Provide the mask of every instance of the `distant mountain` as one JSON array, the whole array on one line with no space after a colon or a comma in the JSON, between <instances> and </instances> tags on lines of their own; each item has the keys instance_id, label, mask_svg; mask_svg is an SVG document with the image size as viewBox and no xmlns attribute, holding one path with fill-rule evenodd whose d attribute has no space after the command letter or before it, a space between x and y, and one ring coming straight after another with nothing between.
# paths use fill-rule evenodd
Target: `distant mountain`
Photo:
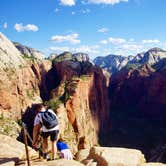
<instances>
[{"instance_id":1,"label":"distant mountain","mask_svg":"<svg viewBox=\"0 0 166 166\"><path fill-rule=\"evenodd\" d=\"M130 56L126 57L121 55L111 55L113 54L104 57L100 56L100 57L95 58L93 62L98 66L99 66L104 69L108 70L110 73L114 73L120 70L124 67L130 68L131 67L136 67L141 65L146 64L152 65L160 61L161 59L166 58L166 51L159 48L152 48L146 52L140 53L135 56Z\"/></svg>"},{"instance_id":2,"label":"distant mountain","mask_svg":"<svg viewBox=\"0 0 166 166\"><path fill-rule=\"evenodd\" d=\"M43 53L33 48L28 47L21 44L17 42L13 42L13 43L17 49L21 52L21 54L30 58L33 58L39 60L43 60L45 56Z\"/></svg>"},{"instance_id":3,"label":"distant mountain","mask_svg":"<svg viewBox=\"0 0 166 166\"><path fill-rule=\"evenodd\" d=\"M54 59L58 56L56 53L51 53L47 59L52 61Z\"/></svg>"},{"instance_id":4,"label":"distant mountain","mask_svg":"<svg viewBox=\"0 0 166 166\"><path fill-rule=\"evenodd\" d=\"M84 53L75 53L74 55L73 53L73 58L74 56L77 61L84 62L89 61L89 58L88 54Z\"/></svg>"},{"instance_id":5,"label":"distant mountain","mask_svg":"<svg viewBox=\"0 0 166 166\"><path fill-rule=\"evenodd\" d=\"M166 51L163 50L159 48L153 48L144 53L137 54L132 60L127 63L132 64L147 64L152 65L160 61L161 59L166 58Z\"/></svg>"},{"instance_id":6,"label":"distant mountain","mask_svg":"<svg viewBox=\"0 0 166 166\"><path fill-rule=\"evenodd\" d=\"M93 62L98 66L99 66L104 69L108 70L109 72L114 73L118 71L124 67L129 61L133 59L133 57L131 56L127 57L119 55L115 55L111 54L110 55L103 57L102 56L95 58Z\"/></svg>"},{"instance_id":7,"label":"distant mountain","mask_svg":"<svg viewBox=\"0 0 166 166\"><path fill-rule=\"evenodd\" d=\"M158 71L158 70L162 71L160 70L165 70L166 68L166 58L163 58L163 59L156 63L152 66L154 69Z\"/></svg>"},{"instance_id":8,"label":"distant mountain","mask_svg":"<svg viewBox=\"0 0 166 166\"><path fill-rule=\"evenodd\" d=\"M88 54L82 53L77 53L73 54L70 52L64 52L56 56L53 56L55 57L50 59L53 59L54 62L60 62L69 60L73 61L84 62L89 62L89 58ZM52 57L52 54L51 55Z\"/></svg>"}]
</instances>

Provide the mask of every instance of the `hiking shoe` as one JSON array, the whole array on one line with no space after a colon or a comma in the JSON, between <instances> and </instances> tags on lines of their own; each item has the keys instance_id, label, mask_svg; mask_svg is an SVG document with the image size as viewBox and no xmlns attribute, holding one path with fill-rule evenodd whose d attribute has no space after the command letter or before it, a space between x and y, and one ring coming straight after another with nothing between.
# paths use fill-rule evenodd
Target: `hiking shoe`
<instances>
[{"instance_id":1,"label":"hiking shoe","mask_svg":"<svg viewBox=\"0 0 166 166\"><path fill-rule=\"evenodd\" d=\"M43 153L43 158L47 160L50 160L50 158L48 154L49 153Z\"/></svg>"}]
</instances>

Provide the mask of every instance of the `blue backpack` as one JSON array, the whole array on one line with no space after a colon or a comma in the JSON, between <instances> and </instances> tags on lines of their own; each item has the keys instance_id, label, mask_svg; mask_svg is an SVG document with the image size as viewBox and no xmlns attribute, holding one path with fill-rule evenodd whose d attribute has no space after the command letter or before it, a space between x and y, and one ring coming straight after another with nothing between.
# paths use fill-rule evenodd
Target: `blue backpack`
<instances>
[{"instance_id":1,"label":"blue backpack","mask_svg":"<svg viewBox=\"0 0 166 166\"><path fill-rule=\"evenodd\" d=\"M47 110L46 111L41 113L42 121L44 123L42 123L47 129L51 129L57 126L58 125L58 121L56 116L52 113Z\"/></svg>"}]
</instances>

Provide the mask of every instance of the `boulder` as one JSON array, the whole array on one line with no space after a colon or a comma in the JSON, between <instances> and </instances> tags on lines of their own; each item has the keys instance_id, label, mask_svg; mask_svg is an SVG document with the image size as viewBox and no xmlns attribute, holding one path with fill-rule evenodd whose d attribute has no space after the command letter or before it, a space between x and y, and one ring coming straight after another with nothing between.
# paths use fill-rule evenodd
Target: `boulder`
<instances>
[{"instance_id":1,"label":"boulder","mask_svg":"<svg viewBox=\"0 0 166 166\"><path fill-rule=\"evenodd\" d=\"M11 166L13 162L17 162L21 159L26 159L25 146L23 143L19 142L16 140L8 136L0 134L0 148L1 146L0 151L0 166L1 164L6 165L4 164L8 165L10 164ZM37 152L32 149L29 146L29 152L30 158L33 158L38 156Z\"/></svg>"},{"instance_id":2,"label":"boulder","mask_svg":"<svg viewBox=\"0 0 166 166\"><path fill-rule=\"evenodd\" d=\"M18 122L17 124L14 120L8 119L1 117L0 120L0 126L1 126L0 130L0 134L7 135L13 138L17 138L19 133L21 130L20 125L19 127Z\"/></svg>"},{"instance_id":3,"label":"boulder","mask_svg":"<svg viewBox=\"0 0 166 166\"><path fill-rule=\"evenodd\" d=\"M158 163L145 163L140 166L166 166L166 164Z\"/></svg>"},{"instance_id":4,"label":"boulder","mask_svg":"<svg viewBox=\"0 0 166 166\"><path fill-rule=\"evenodd\" d=\"M87 159L87 158L89 155L89 149L81 149L83 150L79 150L76 155L76 160L81 162L82 161L86 159Z\"/></svg>"},{"instance_id":5,"label":"boulder","mask_svg":"<svg viewBox=\"0 0 166 166\"><path fill-rule=\"evenodd\" d=\"M15 162L13 161L6 160L5 162L4 159L2 163L0 158L0 165L3 166L15 166Z\"/></svg>"},{"instance_id":6,"label":"boulder","mask_svg":"<svg viewBox=\"0 0 166 166\"><path fill-rule=\"evenodd\" d=\"M123 148L117 148L99 147L92 147L90 151L89 158L91 158L97 161L98 165L105 166L137 166L143 164L145 161L144 155L139 150Z\"/></svg>"},{"instance_id":7,"label":"boulder","mask_svg":"<svg viewBox=\"0 0 166 166\"><path fill-rule=\"evenodd\" d=\"M45 162L37 162L35 163L36 162L32 163L32 166L84 166L84 165L74 160L58 159L60 160L56 160Z\"/></svg>"}]
</instances>

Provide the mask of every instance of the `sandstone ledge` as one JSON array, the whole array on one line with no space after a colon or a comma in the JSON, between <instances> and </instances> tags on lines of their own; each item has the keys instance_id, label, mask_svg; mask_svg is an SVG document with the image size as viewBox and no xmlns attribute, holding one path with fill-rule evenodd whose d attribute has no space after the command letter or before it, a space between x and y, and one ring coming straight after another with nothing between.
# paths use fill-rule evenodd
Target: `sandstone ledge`
<instances>
[{"instance_id":1,"label":"sandstone ledge","mask_svg":"<svg viewBox=\"0 0 166 166\"><path fill-rule=\"evenodd\" d=\"M13 162L16 162L20 160L21 159L26 159L25 149L25 145L23 143L19 142L16 140L11 138L11 137L5 135L1 135L0 133L0 166L1 164L6 165L4 164L8 165L11 164L11 166ZM35 153L37 152L30 148L29 149L30 158L33 158L38 156L38 153Z\"/></svg>"}]
</instances>

